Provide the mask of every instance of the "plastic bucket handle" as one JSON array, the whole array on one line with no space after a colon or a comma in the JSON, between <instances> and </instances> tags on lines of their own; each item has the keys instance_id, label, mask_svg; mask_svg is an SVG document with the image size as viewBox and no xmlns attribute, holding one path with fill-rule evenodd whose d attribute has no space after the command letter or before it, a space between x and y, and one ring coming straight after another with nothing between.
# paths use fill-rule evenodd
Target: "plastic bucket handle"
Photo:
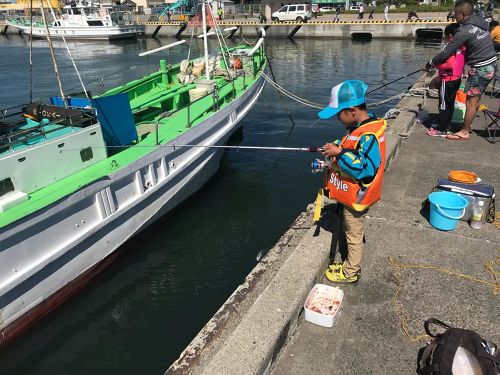
<instances>
[{"instance_id":1,"label":"plastic bucket handle","mask_svg":"<svg viewBox=\"0 0 500 375\"><path fill-rule=\"evenodd\" d=\"M464 216L465 212L465 208L462 209L462 213L457 217L453 217L444 212L441 208L437 203L434 203L434 204L437 208L440 213L447 218L454 220L458 220L462 218Z\"/></svg>"}]
</instances>

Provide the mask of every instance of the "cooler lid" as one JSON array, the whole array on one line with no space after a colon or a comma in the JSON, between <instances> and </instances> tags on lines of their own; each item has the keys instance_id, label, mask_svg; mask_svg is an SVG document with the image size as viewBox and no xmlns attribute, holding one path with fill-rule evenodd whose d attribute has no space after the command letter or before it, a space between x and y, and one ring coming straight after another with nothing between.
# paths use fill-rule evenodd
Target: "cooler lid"
<instances>
[{"instance_id":1,"label":"cooler lid","mask_svg":"<svg viewBox=\"0 0 500 375\"><path fill-rule=\"evenodd\" d=\"M454 182L443 178L439 178L437 183L437 187L441 189L451 191L462 194L474 196L485 197L491 198L494 194L494 187L490 184L469 184Z\"/></svg>"}]
</instances>

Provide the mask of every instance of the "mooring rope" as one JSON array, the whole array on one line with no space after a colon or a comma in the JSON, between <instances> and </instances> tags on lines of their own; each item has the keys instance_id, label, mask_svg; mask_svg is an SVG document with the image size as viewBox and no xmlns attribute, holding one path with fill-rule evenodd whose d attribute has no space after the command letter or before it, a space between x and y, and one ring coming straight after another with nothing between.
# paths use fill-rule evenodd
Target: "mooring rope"
<instances>
[{"instance_id":1,"label":"mooring rope","mask_svg":"<svg viewBox=\"0 0 500 375\"><path fill-rule=\"evenodd\" d=\"M425 95L432 98L437 98L438 96L437 90L426 88L413 88L401 93L392 96L386 99L381 100L376 102L368 103L369 106L372 107L378 106L397 99L401 99L407 96L421 96ZM282 86L273 81L271 78L264 73L261 74L265 79L267 83L271 84L272 87L286 96L295 101L306 106L317 109L323 109L325 106L300 97L294 94L287 90Z\"/></svg>"}]
</instances>

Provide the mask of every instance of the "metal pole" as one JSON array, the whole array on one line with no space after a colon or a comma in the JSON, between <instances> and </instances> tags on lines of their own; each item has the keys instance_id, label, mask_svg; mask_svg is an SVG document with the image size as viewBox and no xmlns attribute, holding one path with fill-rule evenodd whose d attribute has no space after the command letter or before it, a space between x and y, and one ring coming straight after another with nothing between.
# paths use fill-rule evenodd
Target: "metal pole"
<instances>
[{"instance_id":1,"label":"metal pole","mask_svg":"<svg viewBox=\"0 0 500 375\"><path fill-rule=\"evenodd\" d=\"M156 137L155 140L157 146L159 143L159 139L158 141L159 135L158 137L159 125L159 119L158 119L155 125L155 133Z\"/></svg>"},{"instance_id":2,"label":"metal pole","mask_svg":"<svg viewBox=\"0 0 500 375\"><path fill-rule=\"evenodd\" d=\"M205 63L205 71L206 79L210 81L209 68L209 61L208 50L207 35L206 16L205 1L203 1L202 4L202 17L203 35L204 43Z\"/></svg>"},{"instance_id":3,"label":"metal pole","mask_svg":"<svg viewBox=\"0 0 500 375\"><path fill-rule=\"evenodd\" d=\"M30 0L30 42L29 55L30 75L30 91L29 93L30 103L32 103L33 82L33 74L32 67L33 69L32 56L32 44L33 37L32 39L33 31L32 33L33 25L33 0Z\"/></svg>"}]
</instances>

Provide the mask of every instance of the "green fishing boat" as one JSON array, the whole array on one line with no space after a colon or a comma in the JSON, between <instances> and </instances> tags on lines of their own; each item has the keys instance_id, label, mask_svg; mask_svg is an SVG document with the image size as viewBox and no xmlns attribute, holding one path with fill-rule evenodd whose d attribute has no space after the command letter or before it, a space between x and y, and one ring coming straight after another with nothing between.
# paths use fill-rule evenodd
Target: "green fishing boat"
<instances>
[{"instance_id":1,"label":"green fishing boat","mask_svg":"<svg viewBox=\"0 0 500 375\"><path fill-rule=\"evenodd\" d=\"M223 146L244 117L256 102L264 86L264 30L255 46L228 47L223 44L217 53L171 66L161 59L159 71L112 89L95 98L53 97L49 106L33 103L18 109L10 109L0 123L0 345L4 345L88 283L93 276L113 260L122 244L178 205L202 187L218 169L223 149L215 146ZM145 53L157 53L183 41Z\"/></svg>"}]
</instances>

